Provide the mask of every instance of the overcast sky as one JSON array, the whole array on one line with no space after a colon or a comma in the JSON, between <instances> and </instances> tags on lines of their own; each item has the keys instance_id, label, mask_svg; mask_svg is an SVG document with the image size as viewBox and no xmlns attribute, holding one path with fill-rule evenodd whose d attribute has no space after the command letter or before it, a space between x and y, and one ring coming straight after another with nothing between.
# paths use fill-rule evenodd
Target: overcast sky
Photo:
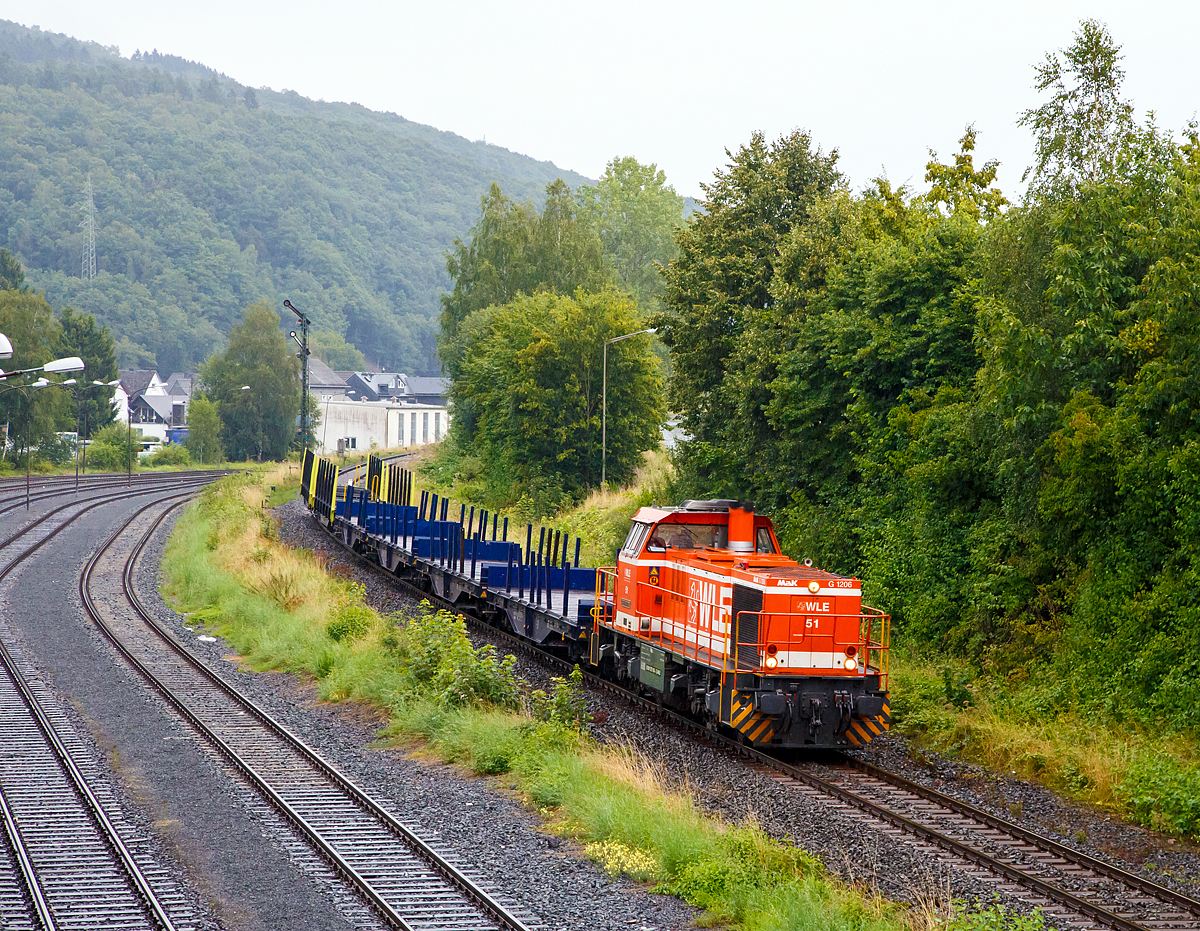
<instances>
[{"instance_id":1,"label":"overcast sky","mask_svg":"<svg viewBox=\"0 0 1200 931\"><path fill-rule=\"evenodd\" d=\"M858 188L878 174L921 188L929 148L948 160L968 122L978 129L977 161L1000 159L1002 188L1012 197L1032 156L1029 134L1015 124L1020 111L1037 105L1032 69L1049 51L1067 46L1081 18L1094 17L1105 22L1124 51L1125 89L1138 111L1155 110L1162 126L1178 130L1200 110L1199 2L1020 0L999 4L956 2L829 2L610 0L606 3L376 0L209 1L184 5L152 0L0 0L0 17L133 52L154 49L201 62L249 86L291 89L315 99L350 101L493 143L597 178L610 158L628 155L657 164L680 193L695 195L756 128L772 139L795 128L808 129L822 149L839 149L842 168Z\"/></svg>"}]
</instances>

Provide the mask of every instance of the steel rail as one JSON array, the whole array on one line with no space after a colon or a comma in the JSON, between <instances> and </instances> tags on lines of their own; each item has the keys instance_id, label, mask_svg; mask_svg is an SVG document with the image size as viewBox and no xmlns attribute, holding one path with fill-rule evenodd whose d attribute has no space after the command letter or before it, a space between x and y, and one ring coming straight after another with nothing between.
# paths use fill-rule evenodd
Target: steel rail
<instances>
[{"instance_id":1,"label":"steel rail","mask_svg":"<svg viewBox=\"0 0 1200 931\"><path fill-rule=\"evenodd\" d=\"M0 569L0 580L4 579L17 565L52 539L78 517L94 508L117 501L143 496L147 494L164 493L187 487L190 493L195 490L191 486L201 487L204 483L189 482L169 483L162 487L132 491L126 490L120 493L106 495L80 501L72 501L50 511L30 524L23 527L0 543L0 549L5 548L56 514L73 507L84 505L65 522L56 527L26 550Z\"/></svg>"},{"instance_id":2,"label":"steel rail","mask_svg":"<svg viewBox=\"0 0 1200 931\"><path fill-rule=\"evenodd\" d=\"M713 741L735 755L743 756L836 798L892 826L994 872L1084 916L1119 931L1153 931L1149 926L1140 924L959 841L829 781L722 734L668 708L644 698L594 674L583 673L589 684L625 699L640 708ZM974 818L976 810L986 817L978 819L986 825L1012 834L1020 840L1152 896L1200 915L1200 902L1032 832L949 797L920 787L927 799L946 805L965 817ZM363 554L357 553L344 545L322 520L315 521L339 545L398 586L461 613L460 607L399 577ZM573 665L536 647L521 638L472 617L470 623L561 670L569 670ZM903 789L905 780L872 766L873 775ZM867 763L854 768L870 767Z\"/></svg>"},{"instance_id":3,"label":"steel rail","mask_svg":"<svg viewBox=\"0 0 1200 931\"><path fill-rule=\"evenodd\" d=\"M301 754L320 774L334 783L361 809L385 825L451 885L506 931L526 931L526 927L497 901L401 823L317 753L183 647L145 610L132 585L133 562L170 510L165 511L144 534L127 561L123 579L126 595L137 614L176 654L294 750ZM306 839L386 922L405 931L413 928L351 864L243 758L207 725L131 651L99 614L88 589L91 574L103 553L114 544L123 531L141 514L140 510L114 531L89 562L80 578L80 593L89 615L118 651L174 709L200 733L297 828Z\"/></svg>"},{"instance_id":4,"label":"steel rail","mask_svg":"<svg viewBox=\"0 0 1200 931\"><path fill-rule=\"evenodd\" d=\"M1155 897L1186 909L1200 918L1200 901L1085 853L990 813L985 810L848 755L844 758L848 766L896 787L1013 836L1038 848Z\"/></svg>"},{"instance_id":5,"label":"steel rail","mask_svg":"<svg viewBox=\"0 0 1200 931\"><path fill-rule=\"evenodd\" d=\"M113 854L146 908L148 916L167 931L173 927L170 919L95 795L21 674L6 645L0 642L0 661L8 670L22 698L74 786L103 840ZM8 538L0 546L6 546L55 514L74 506L83 505L78 511L0 569L0 581L6 578L13 570L85 513L114 501L196 484L194 480L182 482L173 479L162 487L97 496L90 500L70 502L52 511ZM35 872L21 842L19 829L4 799L6 831L14 842L14 848L35 908L44 927L50 929L55 927Z\"/></svg>"},{"instance_id":6,"label":"steel rail","mask_svg":"<svg viewBox=\"0 0 1200 931\"><path fill-rule=\"evenodd\" d=\"M106 491L88 498L70 501L49 511L18 529L0 542L0 549L6 548L17 540L62 511L92 502L96 504L102 504L134 497L182 488L202 487L206 482L190 480L165 482L155 487L131 491L127 489L115 493ZM0 580L14 564L25 557L22 556L9 565L0 575ZM77 513L81 514L91 509L90 505ZM48 536L47 539L56 535L56 531ZM61 526L69 524L69 520Z\"/></svg>"},{"instance_id":7,"label":"steel rail","mask_svg":"<svg viewBox=\"0 0 1200 931\"><path fill-rule=\"evenodd\" d=\"M2 787L0 787L0 815L3 819L5 831L28 895L44 931L58 931L52 912L34 868L23 838Z\"/></svg>"},{"instance_id":8,"label":"steel rail","mask_svg":"<svg viewBox=\"0 0 1200 931\"><path fill-rule=\"evenodd\" d=\"M99 829L103 839L121 864L147 912L147 916L165 931L173 931L173 924L143 873L81 771L31 690L6 645L0 640L0 659L47 740Z\"/></svg>"},{"instance_id":9,"label":"steel rail","mask_svg":"<svg viewBox=\"0 0 1200 931\"><path fill-rule=\"evenodd\" d=\"M186 471L188 472L154 473L155 478L151 479L149 475L142 477L140 486L143 491L152 491L162 481L170 482L184 480L202 483L209 476L223 477L231 472L208 472ZM58 488L46 482L30 498L31 502L40 502L62 497L67 493L76 494L73 485L69 488ZM85 492L84 496L76 498L74 504L87 499L86 492L120 487L131 490L127 482L106 479L94 482L90 481L79 489ZM17 502L6 507L0 507L0 515L6 514L12 511L24 509L24 493L22 485L22 493L16 496L8 495L0 495L0 504L9 501Z\"/></svg>"}]
</instances>

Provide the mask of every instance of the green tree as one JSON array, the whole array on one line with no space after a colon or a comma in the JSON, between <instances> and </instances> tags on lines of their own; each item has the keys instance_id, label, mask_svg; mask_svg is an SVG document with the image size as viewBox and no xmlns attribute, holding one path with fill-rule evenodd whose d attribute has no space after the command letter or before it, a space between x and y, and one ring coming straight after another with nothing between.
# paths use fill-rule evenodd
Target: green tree
<instances>
[{"instance_id":1,"label":"green tree","mask_svg":"<svg viewBox=\"0 0 1200 931\"><path fill-rule=\"evenodd\" d=\"M602 244L606 260L611 266L620 285L634 296L641 307L647 309L654 307L662 288L661 269L677 255L675 232L683 224L682 215L684 201L666 181L665 173L652 164L644 166L631 157L610 160L597 186L580 186L576 195L582 206L584 215L596 231Z\"/></svg>"},{"instance_id":2,"label":"green tree","mask_svg":"<svg viewBox=\"0 0 1200 931\"><path fill-rule=\"evenodd\" d=\"M43 295L11 289L0 291L0 331L10 338L14 351L11 360L5 360L4 367L11 371L38 367L60 356L62 330L52 308ZM0 381L0 423L8 424L9 434L15 444L22 445L27 436L34 445L43 436L53 433L60 418L70 418L71 396L64 390L23 388L18 386L31 384L28 376L23 378Z\"/></svg>"},{"instance_id":3,"label":"green tree","mask_svg":"<svg viewBox=\"0 0 1200 931\"><path fill-rule=\"evenodd\" d=\"M769 144L759 132L731 158L730 164L705 191L702 209L678 234L679 255L666 267L663 300L667 309L651 318L660 338L671 350L672 372L668 390L668 407L681 415L694 455L684 454L696 471L697 493L705 493L706 481L736 480L737 470L722 460L721 450L732 448L747 425L735 423L730 400L721 393L730 356L741 341L747 321L773 304L770 287L778 261L781 240L806 219L813 204L833 190L840 177L836 169L836 152L826 155L814 148L808 133L796 132ZM771 379L770 371L759 378Z\"/></svg>"},{"instance_id":4,"label":"green tree","mask_svg":"<svg viewBox=\"0 0 1200 931\"><path fill-rule=\"evenodd\" d=\"M452 382L451 394L455 409L466 400L477 414L468 434L456 419L453 427L459 440L471 448L497 477L494 486L510 499L540 485L566 497L576 497L599 484L601 469L603 340L641 328L633 302L613 289L596 294L580 291L572 298L543 293L519 297L506 305L481 311L469 321L470 336L459 377ZM662 414L661 385L657 359L649 349L648 337L637 337L610 348L608 363L608 423L607 474L616 485L631 479L644 451L657 445Z\"/></svg>"},{"instance_id":5,"label":"green tree","mask_svg":"<svg viewBox=\"0 0 1200 931\"><path fill-rule=\"evenodd\" d=\"M465 346L458 330L471 314L488 307L507 304L519 295L543 291L571 295L578 289L597 290L609 282L600 241L592 226L580 216L580 209L565 183L558 179L547 187L545 209L539 214L531 203L518 204L506 197L495 183L481 202L479 219L471 231L469 244L457 238L447 258L446 268L454 284L451 291L443 295L438 351L446 375L455 378Z\"/></svg>"},{"instance_id":6,"label":"green tree","mask_svg":"<svg viewBox=\"0 0 1200 931\"><path fill-rule=\"evenodd\" d=\"M116 413L112 403L115 387L93 385L94 380L106 383L117 379L118 375L114 341L107 327L98 327L93 315L76 312L70 307L65 307L58 313L62 331L61 344L63 354L79 356L85 363L85 370L76 376L81 386L76 392L79 427L85 438L90 437L94 432L115 421Z\"/></svg>"},{"instance_id":7,"label":"green tree","mask_svg":"<svg viewBox=\"0 0 1200 931\"><path fill-rule=\"evenodd\" d=\"M1063 192L1079 184L1096 183L1136 169L1138 159L1130 157L1139 150L1161 150L1162 143L1152 123L1142 128L1134 121L1132 105L1120 94L1125 71L1120 67L1121 51L1104 24L1094 19L1083 20L1071 46L1061 52L1048 53L1044 62L1037 67L1036 90L1050 93L1050 98L1040 106L1023 112L1018 123L1031 128L1035 136L1035 164L1026 170L1022 180L1029 179L1034 193Z\"/></svg>"},{"instance_id":8,"label":"green tree","mask_svg":"<svg viewBox=\"0 0 1200 931\"><path fill-rule=\"evenodd\" d=\"M932 185L927 197L932 204L946 204L951 214L964 210L973 219L993 220L1009 202L998 189L992 187L1000 163L996 160L989 160L979 169L974 168L973 157L976 141L976 130L969 125L960 141L960 151L955 157L955 164L951 166L936 162L936 152L930 152L931 160L927 163L925 180Z\"/></svg>"},{"instance_id":9,"label":"green tree","mask_svg":"<svg viewBox=\"0 0 1200 931\"><path fill-rule=\"evenodd\" d=\"M222 424L216 404L203 395L195 395L188 405L187 419L188 431L185 444L194 460L204 464L214 464L220 460L222 453L220 443Z\"/></svg>"},{"instance_id":10,"label":"green tree","mask_svg":"<svg viewBox=\"0 0 1200 931\"><path fill-rule=\"evenodd\" d=\"M309 338L310 352L331 368L338 371L362 371L366 369L366 361L362 352L346 341L342 335L331 331L318 329L311 332Z\"/></svg>"},{"instance_id":11,"label":"green tree","mask_svg":"<svg viewBox=\"0 0 1200 931\"><path fill-rule=\"evenodd\" d=\"M299 408L299 362L288 348L288 340L280 329L280 317L267 302L261 301L247 307L240 324L232 329L226 351L213 355L203 366L200 375L207 392L218 405L223 428L222 443L231 459L283 459L296 431L295 423Z\"/></svg>"},{"instance_id":12,"label":"green tree","mask_svg":"<svg viewBox=\"0 0 1200 931\"><path fill-rule=\"evenodd\" d=\"M22 292L26 291L24 270L20 263L7 248L0 248L0 290L12 290Z\"/></svg>"},{"instance_id":13,"label":"green tree","mask_svg":"<svg viewBox=\"0 0 1200 931\"><path fill-rule=\"evenodd\" d=\"M129 430L127 425L112 424L103 428L94 435L92 442L86 449L87 466L96 471L105 471L120 472L131 468L136 472L139 462L137 453L140 448L141 430Z\"/></svg>"}]
</instances>

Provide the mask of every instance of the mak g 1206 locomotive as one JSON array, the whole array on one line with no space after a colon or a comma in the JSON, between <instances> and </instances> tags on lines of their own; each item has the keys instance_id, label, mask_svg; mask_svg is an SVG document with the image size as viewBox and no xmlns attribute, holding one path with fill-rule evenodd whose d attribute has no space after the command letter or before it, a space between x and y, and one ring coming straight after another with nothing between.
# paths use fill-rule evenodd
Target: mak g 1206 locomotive
<instances>
[{"instance_id":1,"label":"mak g 1206 locomotive","mask_svg":"<svg viewBox=\"0 0 1200 931\"><path fill-rule=\"evenodd\" d=\"M411 473L375 458L347 485L334 464L306 453L301 488L315 514L345 543L401 578L464 611L654 696L663 703L740 734L747 743L770 748L830 748L864 744L889 727L887 673L889 618L882 612L862 605L860 581L801 564L781 554L771 521L746 502L725 500L687 501L678 508L645 507L638 511L613 568L580 568L578 539L571 560L566 535L543 529L536 543L532 525L525 528L525 545L508 539L508 521L461 505L454 521L445 500L425 492L414 506Z\"/></svg>"},{"instance_id":2,"label":"mak g 1206 locomotive","mask_svg":"<svg viewBox=\"0 0 1200 931\"><path fill-rule=\"evenodd\" d=\"M590 660L620 678L634 679L662 694L666 702L735 729L756 745L829 747L865 743L888 727L886 680L888 616L861 605L860 581L825 572L781 555L771 522L746 501L686 501L680 508L641 508L611 570L600 570L598 621L591 640Z\"/></svg>"}]
</instances>

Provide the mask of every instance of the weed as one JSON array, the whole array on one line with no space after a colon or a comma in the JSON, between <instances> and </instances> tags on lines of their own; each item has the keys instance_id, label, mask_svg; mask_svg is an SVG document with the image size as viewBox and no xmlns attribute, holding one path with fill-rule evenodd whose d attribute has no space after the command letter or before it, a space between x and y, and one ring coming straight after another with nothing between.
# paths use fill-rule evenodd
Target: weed
<instances>
[{"instance_id":1,"label":"weed","mask_svg":"<svg viewBox=\"0 0 1200 931\"><path fill-rule=\"evenodd\" d=\"M1200 838L1200 772L1161 752L1143 751L1134 757L1122 782L1115 787L1117 796L1129 807L1139 822L1152 828Z\"/></svg>"},{"instance_id":2,"label":"weed","mask_svg":"<svg viewBox=\"0 0 1200 931\"><path fill-rule=\"evenodd\" d=\"M283 568L279 570L271 572L263 584L260 592L286 611L293 611L303 600L303 596L298 587L298 576L288 568Z\"/></svg>"},{"instance_id":3,"label":"weed","mask_svg":"<svg viewBox=\"0 0 1200 931\"><path fill-rule=\"evenodd\" d=\"M943 693L945 701L952 706L958 708L966 708L970 706L972 697L968 680L964 678L953 678L950 669L944 667L942 671Z\"/></svg>"},{"instance_id":4,"label":"weed","mask_svg":"<svg viewBox=\"0 0 1200 931\"><path fill-rule=\"evenodd\" d=\"M1045 927L1045 920L1039 909L1028 915L1021 915L1011 911L998 904L981 910L970 910L964 906L957 906L952 917L947 926L947 931L1042 931Z\"/></svg>"},{"instance_id":5,"label":"weed","mask_svg":"<svg viewBox=\"0 0 1200 931\"><path fill-rule=\"evenodd\" d=\"M581 668L577 664L567 678L552 677L553 687L551 694L539 689L531 692L529 712L538 721L553 723L580 732L585 729L590 720L586 706L586 697L583 691L583 680Z\"/></svg>"}]
</instances>

